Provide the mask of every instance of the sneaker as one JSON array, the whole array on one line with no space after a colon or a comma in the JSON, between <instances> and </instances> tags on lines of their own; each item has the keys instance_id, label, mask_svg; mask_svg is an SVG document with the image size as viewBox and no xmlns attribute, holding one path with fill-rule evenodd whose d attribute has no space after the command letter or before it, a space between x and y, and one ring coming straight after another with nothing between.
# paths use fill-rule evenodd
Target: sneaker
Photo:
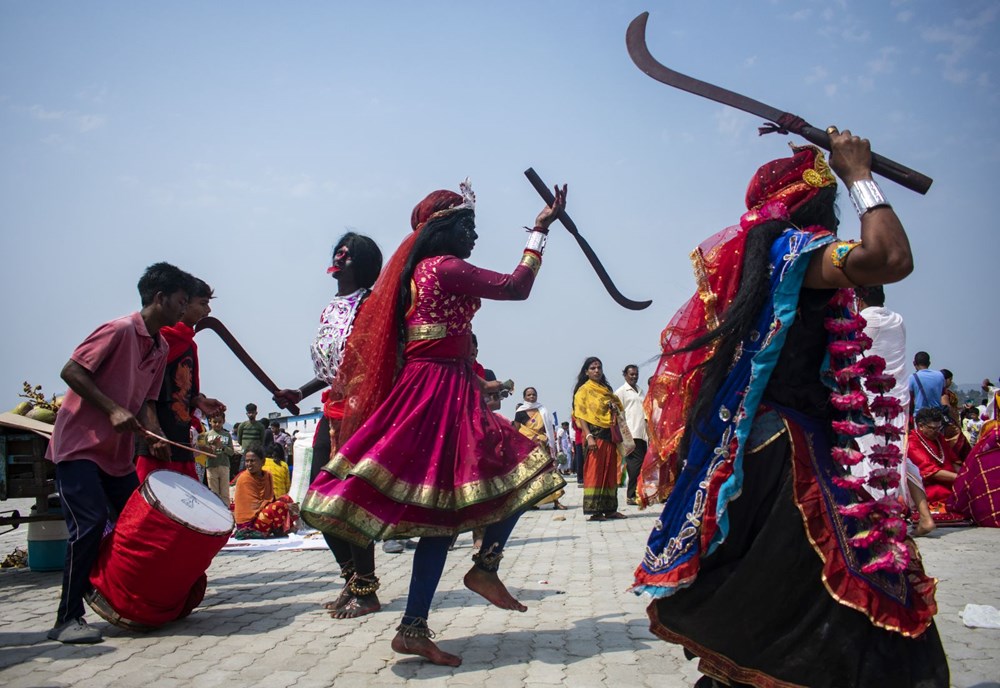
<instances>
[{"instance_id":1,"label":"sneaker","mask_svg":"<svg viewBox=\"0 0 1000 688\"><path fill-rule=\"evenodd\" d=\"M49 639L64 643L77 644L88 644L102 642L103 636L100 630L90 625L81 617L79 618L70 620L50 630L47 635Z\"/></svg>"},{"instance_id":2,"label":"sneaker","mask_svg":"<svg viewBox=\"0 0 1000 688\"><path fill-rule=\"evenodd\" d=\"M394 554L398 554L404 552L404 545L402 541L396 540L387 540L383 545L382 549L385 553Z\"/></svg>"}]
</instances>

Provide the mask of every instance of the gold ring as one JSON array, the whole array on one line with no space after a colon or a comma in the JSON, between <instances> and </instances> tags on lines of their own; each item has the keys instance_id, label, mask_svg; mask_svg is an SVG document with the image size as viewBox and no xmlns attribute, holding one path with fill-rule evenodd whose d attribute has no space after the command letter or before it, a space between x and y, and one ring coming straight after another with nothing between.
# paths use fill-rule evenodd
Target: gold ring
<instances>
[{"instance_id":1,"label":"gold ring","mask_svg":"<svg viewBox=\"0 0 1000 688\"><path fill-rule=\"evenodd\" d=\"M827 127L826 132L829 134L833 134L837 132L837 127L831 125L831 126Z\"/></svg>"}]
</instances>

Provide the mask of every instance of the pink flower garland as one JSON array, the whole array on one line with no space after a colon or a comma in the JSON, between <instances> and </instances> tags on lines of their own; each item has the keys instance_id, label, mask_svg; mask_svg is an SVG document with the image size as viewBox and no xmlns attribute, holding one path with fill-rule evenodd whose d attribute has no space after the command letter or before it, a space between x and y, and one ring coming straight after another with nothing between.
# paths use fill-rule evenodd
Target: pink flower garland
<instances>
[{"instance_id":1,"label":"pink flower garland","mask_svg":"<svg viewBox=\"0 0 1000 688\"><path fill-rule=\"evenodd\" d=\"M898 467L903 458L898 447L890 442L901 437L901 430L890 422L904 411L900 401L885 395L896 385L895 377L885 373L886 362L881 356L861 355L872 347L872 339L863 333L865 319L854 311L853 292L846 290L839 290L830 303L837 312L823 321L829 334L830 376L838 388L830 397L830 403L842 416L830 424L839 437L839 446L832 448L832 459L841 466L842 474L831 477L833 483L853 495L851 503L838 506L838 514L859 522L856 534L849 539L851 546L866 551L869 560L861 567L865 574L883 570L901 572L909 563L909 551L905 544L906 530L905 509L888 494L900 484ZM860 464L865 456L854 447L854 438L873 433L884 442L873 447L868 458L875 467L865 476L854 476L849 467ZM880 499L872 500L865 486L881 491L883 495ZM878 395L869 403L862 387ZM882 422L873 423L873 416Z\"/></svg>"}]
</instances>

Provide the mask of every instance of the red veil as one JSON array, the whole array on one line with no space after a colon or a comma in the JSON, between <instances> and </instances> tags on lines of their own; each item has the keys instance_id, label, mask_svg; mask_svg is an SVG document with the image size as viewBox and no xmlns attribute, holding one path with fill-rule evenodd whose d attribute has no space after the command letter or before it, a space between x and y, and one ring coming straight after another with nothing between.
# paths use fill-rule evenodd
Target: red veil
<instances>
[{"instance_id":1,"label":"red veil","mask_svg":"<svg viewBox=\"0 0 1000 688\"><path fill-rule=\"evenodd\" d=\"M345 346L344 355L339 374L344 382L344 417L338 439L340 443L347 440L367 419L387 396L393 384L401 362L401 343L399 324L399 298L402 274L421 229L430 221L465 206L466 198L450 190L439 190L431 193L413 209L411 216L412 233L405 238L384 267L356 319Z\"/></svg>"},{"instance_id":2,"label":"red veil","mask_svg":"<svg viewBox=\"0 0 1000 688\"><path fill-rule=\"evenodd\" d=\"M664 352L650 381L644 407L648 419L649 449L640 475L637 496L643 506L658 503L666 499L679 473L677 450L683 436L689 413L702 384L703 372L701 365L711 357L715 349L714 342L696 350L673 354L699 337L718 327L720 315L731 305L739 286L743 254L748 232L740 227L732 226L712 236L692 252L691 257L697 283L697 291L673 317L661 334L661 347Z\"/></svg>"},{"instance_id":3,"label":"red veil","mask_svg":"<svg viewBox=\"0 0 1000 688\"><path fill-rule=\"evenodd\" d=\"M818 194L821 188L836 184L835 178L820 150L812 146L792 146L793 156L772 161L760 167L749 183L746 195L747 212L741 217L740 225L727 228L707 239L692 252L691 258L697 284L696 293L673 317L661 334L662 354L650 382L644 406L648 420L649 449L640 474L637 496L643 506L664 501L669 494L679 473L677 450L684 433L690 410L698 395L703 379L703 365L714 353L715 343L694 350L675 353L719 326L723 315L734 299L740 284L744 251L748 233L757 225L772 220L788 221L791 214Z\"/></svg>"}]
</instances>

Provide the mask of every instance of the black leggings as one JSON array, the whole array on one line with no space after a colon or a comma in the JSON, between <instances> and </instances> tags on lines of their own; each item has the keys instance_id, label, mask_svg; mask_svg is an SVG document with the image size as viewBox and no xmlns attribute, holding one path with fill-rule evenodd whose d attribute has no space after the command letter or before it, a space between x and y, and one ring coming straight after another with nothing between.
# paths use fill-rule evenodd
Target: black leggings
<instances>
[{"instance_id":1,"label":"black leggings","mask_svg":"<svg viewBox=\"0 0 1000 688\"><path fill-rule=\"evenodd\" d=\"M367 547L362 548L327 533L323 533L323 537L341 568L342 573L348 578L351 571L355 572L361 576L367 577L374 575L375 566L374 557L374 543L369 543ZM312 459L310 475L310 482L314 481L321 471L331 458L332 446L329 419L324 415L320 421L314 438Z\"/></svg>"}]
</instances>

